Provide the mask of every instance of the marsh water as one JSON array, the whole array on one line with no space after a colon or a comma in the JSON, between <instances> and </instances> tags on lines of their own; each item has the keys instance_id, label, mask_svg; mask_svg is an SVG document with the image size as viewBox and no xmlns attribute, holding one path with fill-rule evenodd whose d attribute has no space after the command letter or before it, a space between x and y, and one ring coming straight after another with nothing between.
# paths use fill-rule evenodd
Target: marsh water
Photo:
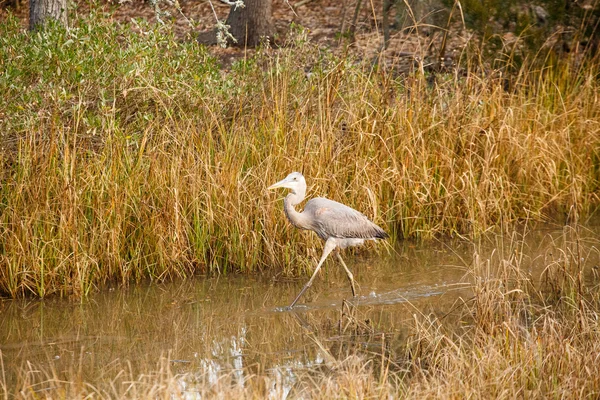
<instances>
[{"instance_id":1,"label":"marsh water","mask_svg":"<svg viewBox=\"0 0 600 400\"><path fill-rule=\"evenodd\" d=\"M30 364L49 368L59 374L76 368L88 383L101 382L116 372L112 370L125 361L134 373L141 373L165 356L176 373L202 375L204 384L213 384L225 374L235 384L242 384L249 374L261 373L274 376L284 389L292 386L299 371L317 368L331 357L343 358L346 353L359 351L377 355L383 347L389 355L400 354L415 320L428 315L439 317L452 316L453 311L472 296L472 266L475 253L481 259L507 256L519 252L524 260L522 266L534 281L539 280L545 267L562 254L560 244L572 237L565 227L554 225L512 235L490 235L475 242L461 239L420 243L404 241L393 249L366 250L346 254L345 258L359 285L359 297L351 298L350 288L342 268L333 261L327 263L323 272L292 312L285 309L309 277L287 278L275 275L199 277L182 282L142 284L104 290L81 302L57 298L40 301L29 299L0 301L0 350L2 371L7 387L19 379L16 372ZM589 275L598 265L598 251L588 251L597 247L600 228L585 228L581 256L585 274Z\"/></svg>"}]
</instances>

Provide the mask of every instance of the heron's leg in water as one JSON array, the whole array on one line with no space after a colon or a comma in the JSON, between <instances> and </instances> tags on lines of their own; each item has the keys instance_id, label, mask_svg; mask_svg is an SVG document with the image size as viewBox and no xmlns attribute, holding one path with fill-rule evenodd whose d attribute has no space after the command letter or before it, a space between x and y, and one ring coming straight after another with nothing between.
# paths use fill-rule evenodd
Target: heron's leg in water
<instances>
[{"instance_id":1,"label":"heron's leg in water","mask_svg":"<svg viewBox=\"0 0 600 400\"><path fill-rule=\"evenodd\" d=\"M336 246L335 240L332 237L325 242L325 244L322 256L312 276L306 285L305 285L289 307L292 308L300 298L303 294L312 284L317 274L327 257Z\"/></svg>"},{"instance_id":2,"label":"heron's leg in water","mask_svg":"<svg viewBox=\"0 0 600 400\"><path fill-rule=\"evenodd\" d=\"M353 275L349 268L348 268L343 260L339 251L335 251L338 259L341 263L346 272L348 277L350 281L353 297L356 297L356 292L354 280Z\"/></svg>"}]
</instances>

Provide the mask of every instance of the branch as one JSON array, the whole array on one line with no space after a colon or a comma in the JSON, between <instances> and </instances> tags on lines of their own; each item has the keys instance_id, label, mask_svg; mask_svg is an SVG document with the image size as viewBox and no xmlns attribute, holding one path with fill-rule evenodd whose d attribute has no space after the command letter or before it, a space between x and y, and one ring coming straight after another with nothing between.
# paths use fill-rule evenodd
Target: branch
<instances>
[{"instance_id":1,"label":"branch","mask_svg":"<svg viewBox=\"0 0 600 400\"><path fill-rule=\"evenodd\" d=\"M220 0L221 2L230 6L234 6L235 7L234 9L235 11L238 7L240 8L244 8L245 6L244 1L242 0Z\"/></svg>"}]
</instances>

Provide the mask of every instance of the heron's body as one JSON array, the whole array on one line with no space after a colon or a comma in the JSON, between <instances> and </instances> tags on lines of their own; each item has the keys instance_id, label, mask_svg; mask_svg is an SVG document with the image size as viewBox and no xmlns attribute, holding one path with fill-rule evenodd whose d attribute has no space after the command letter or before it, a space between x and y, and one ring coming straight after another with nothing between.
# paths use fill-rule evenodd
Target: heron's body
<instances>
[{"instance_id":1,"label":"heron's body","mask_svg":"<svg viewBox=\"0 0 600 400\"><path fill-rule=\"evenodd\" d=\"M363 244L366 239L386 238L387 234L380 228L369 220L365 215L345 205L335 201L320 197L309 200L306 204L302 212L294 213L295 209L291 203L290 194L284 202L284 208L286 215L293 225L301 229L312 230L322 239L326 241L331 238L335 238L339 248L344 248Z\"/></svg>"},{"instance_id":2,"label":"heron's body","mask_svg":"<svg viewBox=\"0 0 600 400\"><path fill-rule=\"evenodd\" d=\"M384 239L388 237L386 232L357 210L335 201L320 197L309 200L301 213L294 208L305 198L306 184L304 177L299 172L293 172L283 180L269 187L269 189L284 187L291 189L291 193L287 195L284 201L284 209L287 217L293 225L301 229L312 230L325 242L323 254L311 278L290 306L292 308L304 292L312 283L327 256L335 249L361 245L367 240ZM356 295L352 274L343 261L338 251L337 256L346 271L352 287L353 295Z\"/></svg>"}]
</instances>

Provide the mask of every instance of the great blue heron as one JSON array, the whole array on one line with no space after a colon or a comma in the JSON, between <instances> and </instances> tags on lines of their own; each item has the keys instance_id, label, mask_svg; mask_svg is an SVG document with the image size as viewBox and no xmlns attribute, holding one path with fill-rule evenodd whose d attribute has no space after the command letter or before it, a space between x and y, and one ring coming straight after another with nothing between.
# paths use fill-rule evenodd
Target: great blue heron
<instances>
[{"instance_id":1,"label":"great blue heron","mask_svg":"<svg viewBox=\"0 0 600 400\"><path fill-rule=\"evenodd\" d=\"M294 226L301 229L314 231L325 243L322 256L312 276L291 304L291 309L303 294L311 285L322 265L330 253L335 250L338 259L345 270L350 281L353 297L356 293L353 275L344 262L338 250L348 247L361 245L367 240L384 239L390 237L384 230L372 222L364 215L358 211L343 204L321 197L311 199L306 204L302 212L296 211L294 207L304 200L307 186L304 176L298 172L292 172L284 179L272 185L267 189L284 188L292 189L290 193L284 199L284 210L287 217Z\"/></svg>"}]
</instances>

